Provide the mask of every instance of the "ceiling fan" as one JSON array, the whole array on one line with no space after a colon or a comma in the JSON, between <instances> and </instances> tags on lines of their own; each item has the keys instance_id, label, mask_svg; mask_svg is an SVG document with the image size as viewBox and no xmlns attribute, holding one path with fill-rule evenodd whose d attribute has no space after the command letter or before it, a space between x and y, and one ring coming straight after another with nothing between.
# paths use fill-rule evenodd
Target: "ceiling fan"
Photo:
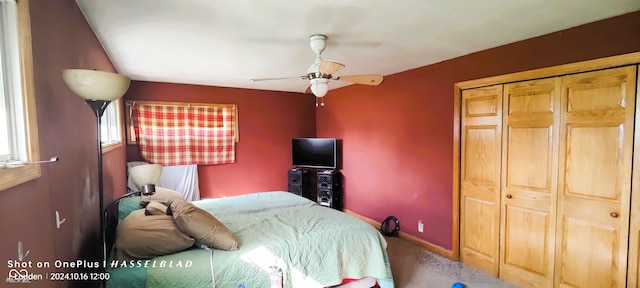
<instances>
[{"instance_id":1,"label":"ceiling fan","mask_svg":"<svg viewBox=\"0 0 640 288\"><path fill-rule=\"evenodd\" d=\"M313 93L316 97L320 98L325 96L328 90L328 84L329 80L337 80L349 82L356 84L360 84L376 86L383 82L383 76L379 75L350 75L336 76L332 75L346 66L337 62L324 60L320 57L326 46L327 36L320 34L314 34L309 37L311 49L316 53L316 57L315 61L307 70L307 74L302 76L294 77L265 78L251 79L252 82L261 81L295 79L309 80L310 84L305 91L305 93Z\"/></svg>"}]
</instances>

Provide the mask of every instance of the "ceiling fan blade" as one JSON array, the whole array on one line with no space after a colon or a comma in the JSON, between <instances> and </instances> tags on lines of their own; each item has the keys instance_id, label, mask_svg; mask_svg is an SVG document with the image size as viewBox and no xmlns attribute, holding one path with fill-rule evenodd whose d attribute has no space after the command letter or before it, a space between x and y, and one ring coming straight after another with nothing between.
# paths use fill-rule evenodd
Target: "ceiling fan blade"
<instances>
[{"instance_id":1,"label":"ceiling fan blade","mask_svg":"<svg viewBox=\"0 0 640 288\"><path fill-rule=\"evenodd\" d=\"M383 76L379 75L346 75L342 76L337 76L331 79L350 82L358 84L370 85L375 86L379 85L383 80Z\"/></svg>"},{"instance_id":2,"label":"ceiling fan blade","mask_svg":"<svg viewBox=\"0 0 640 288\"><path fill-rule=\"evenodd\" d=\"M295 79L308 80L308 76L304 75L305 76L289 77L285 77L267 78L258 78L250 79L251 82L267 81L276 80L280 80Z\"/></svg>"},{"instance_id":3,"label":"ceiling fan blade","mask_svg":"<svg viewBox=\"0 0 640 288\"><path fill-rule=\"evenodd\" d=\"M320 63L318 68L319 72L324 73L322 74L330 75L344 68L346 66L342 64L337 62L325 60L322 60Z\"/></svg>"},{"instance_id":4,"label":"ceiling fan blade","mask_svg":"<svg viewBox=\"0 0 640 288\"><path fill-rule=\"evenodd\" d=\"M312 94L311 85L308 85L304 92L304 94Z\"/></svg>"}]
</instances>

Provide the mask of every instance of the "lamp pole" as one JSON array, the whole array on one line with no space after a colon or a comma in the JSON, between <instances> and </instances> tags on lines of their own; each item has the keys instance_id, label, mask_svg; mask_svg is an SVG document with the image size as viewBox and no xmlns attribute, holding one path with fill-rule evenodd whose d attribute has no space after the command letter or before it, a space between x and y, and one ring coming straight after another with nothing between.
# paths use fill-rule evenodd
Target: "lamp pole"
<instances>
[{"instance_id":1,"label":"lamp pole","mask_svg":"<svg viewBox=\"0 0 640 288\"><path fill-rule=\"evenodd\" d=\"M106 233L104 207L104 197L102 157L101 124L101 118L109 104L113 101L123 96L129 87L131 80L126 76L115 73L101 71L82 69L64 69L62 72L62 77L65 83L70 90L85 100L87 104L91 107L96 117L97 132L98 181L100 228L101 249L100 249L102 261L101 265L100 272L106 272L107 251L106 248ZM100 286L106 287L106 277L101 277Z\"/></svg>"},{"instance_id":2,"label":"lamp pole","mask_svg":"<svg viewBox=\"0 0 640 288\"><path fill-rule=\"evenodd\" d=\"M100 272L105 272L106 270L107 253L106 248L105 224L104 205L104 201L103 197L104 193L103 182L102 146L101 137L101 118L111 101L101 100L86 100L87 104L91 107L96 117L97 129L97 138L98 182L99 204L100 223L101 255L101 263ZM105 280L100 280L101 287L106 287L106 283Z\"/></svg>"}]
</instances>

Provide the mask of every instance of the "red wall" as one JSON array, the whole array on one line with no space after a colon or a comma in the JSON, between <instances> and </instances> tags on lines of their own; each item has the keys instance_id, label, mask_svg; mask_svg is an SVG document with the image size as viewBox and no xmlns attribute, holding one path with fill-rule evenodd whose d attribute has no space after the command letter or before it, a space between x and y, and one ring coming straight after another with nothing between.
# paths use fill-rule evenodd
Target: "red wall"
<instances>
[{"instance_id":1,"label":"red wall","mask_svg":"<svg viewBox=\"0 0 640 288\"><path fill-rule=\"evenodd\" d=\"M204 103L237 104L239 116L239 141L236 145L236 162L232 164L200 166L198 170L202 198L230 196L260 191L287 190L287 170L291 168L291 138L315 136L315 102L313 97L297 93L253 90L180 84L146 82L134 81L125 96L125 100L143 100ZM137 146L128 144L127 153L127 161L142 160Z\"/></svg>"},{"instance_id":2,"label":"red wall","mask_svg":"<svg viewBox=\"0 0 640 288\"><path fill-rule=\"evenodd\" d=\"M100 243L99 234L98 181L97 156L96 119L89 106L66 87L61 77L61 70L69 68L78 68L115 71L109 59L76 4L74 0L30 0L36 111L41 159L48 159L53 156L59 156L59 162L41 165L42 176L36 179L0 192L0 263L6 263L10 259L17 259L17 242L22 241L24 250L30 251L25 260L49 262L52 266L55 260L68 261L82 259L98 259ZM125 150L123 146L103 155L104 165L105 203L125 191ZM76 285L88 287L87 283L69 283L61 281L36 284L36 286L61 287ZM55 226L55 211L65 220L59 230ZM8 265L0 264L0 275L8 276ZM40 272L60 272L65 270L50 268ZM29 273L39 273L34 269Z\"/></svg>"},{"instance_id":3,"label":"red wall","mask_svg":"<svg viewBox=\"0 0 640 288\"><path fill-rule=\"evenodd\" d=\"M354 85L330 91L325 98L326 107L316 109L317 137L334 137L343 139L343 163L345 208L379 221L393 214L400 220L401 230L448 250L452 249L453 109L453 87L456 82L627 53L640 51L640 11L606 20L487 50L385 77L384 83L377 87ZM424 223L424 233L417 233L417 222L421 218Z\"/></svg>"}]
</instances>

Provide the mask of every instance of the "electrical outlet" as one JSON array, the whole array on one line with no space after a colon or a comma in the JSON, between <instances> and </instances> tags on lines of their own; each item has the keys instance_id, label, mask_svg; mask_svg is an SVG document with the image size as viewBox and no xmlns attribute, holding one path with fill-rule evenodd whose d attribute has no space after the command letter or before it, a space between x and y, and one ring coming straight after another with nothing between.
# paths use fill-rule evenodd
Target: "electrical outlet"
<instances>
[{"instance_id":1,"label":"electrical outlet","mask_svg":"<svg viewBox=\"0 0 640 288\"><path fill-rule=\"evenodd\" d=\"M418 223L418 232L423 233L423 224L422 220L419 220Z\"/></svg>"}]
</instances>

